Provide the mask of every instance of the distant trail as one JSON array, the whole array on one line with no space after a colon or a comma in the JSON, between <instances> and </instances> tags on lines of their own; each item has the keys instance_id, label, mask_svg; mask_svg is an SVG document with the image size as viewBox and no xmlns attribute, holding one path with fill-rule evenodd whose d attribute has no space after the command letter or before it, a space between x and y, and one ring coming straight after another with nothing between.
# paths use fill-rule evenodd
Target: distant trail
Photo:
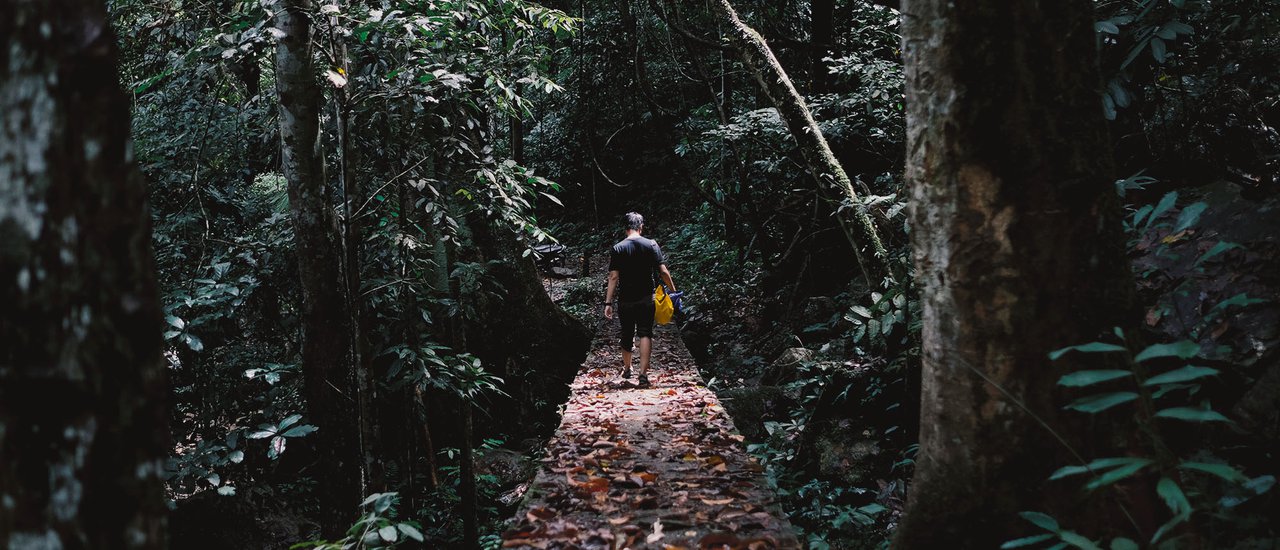
<instances>
[{"instance_id":1,"label":"distant trail","mask_svg":"<svg viewBox=\"0 0 1280 550\"><path fill-rule=\"evenodd\" d=\"M575 379L560 427L548 443L548 453L523 505L502 537L506 548L661 549L738 549L801 548L789 522L780 511L762 474L762 467L742 449L742 441L715 395L706 388L687 349L672 326L659 326L654 342L652 388L640 389L621 379L616 319L599 332L591 353Z\"/></svg>"}]
</instances>

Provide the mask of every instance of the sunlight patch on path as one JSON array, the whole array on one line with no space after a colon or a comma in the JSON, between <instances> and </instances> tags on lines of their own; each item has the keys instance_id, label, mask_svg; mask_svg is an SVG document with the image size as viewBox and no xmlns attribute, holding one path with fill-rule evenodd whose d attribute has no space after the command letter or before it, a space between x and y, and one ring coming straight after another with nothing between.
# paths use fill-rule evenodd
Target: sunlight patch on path
<instances>
[{"instance_id":1,"label":"sunlight patch on path","mask_svg":"<svg viewBox=\"0 0 1280 550\"><path fill-rule=\"evenodd\" d=\"M690 355L672 326L659 327L654 342L652 388L641 389L621 379L615 322L607 324L573 384L560 427L548 443L548 453L522 507L503 536L504 548L665 549L755 549L800 547L789 523L775 503L775 495L765 482L762 467L744 451L741 438L713 392L706 388Z\"/></svg>"}]
</instances>

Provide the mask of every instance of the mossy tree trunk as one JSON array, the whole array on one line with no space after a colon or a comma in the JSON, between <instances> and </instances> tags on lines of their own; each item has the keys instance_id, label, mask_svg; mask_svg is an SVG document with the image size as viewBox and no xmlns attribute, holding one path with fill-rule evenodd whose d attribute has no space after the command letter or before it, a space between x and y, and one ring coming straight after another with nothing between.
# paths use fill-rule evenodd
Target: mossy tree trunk
<instances>
[{"instance_id":1,"label":"mossy tree trunk","mask_svg":"<svg viewBox=\"0 0 1280 550\"><path fill-rule=\"evenodd\" d=\"M304 393L310 418L319 428L316 450L322 466L317 475L322 533L327 538L339 538L350 525L364 489L363 455L360 447L359 400L352 328L353 312L346 291L342 242L330 202L319 125L323 96L314 68L311 17L314 6L310 0L287 0L276 14L276 26L286 34L279 41L276 58L276 78L279 97L282 146L282 172L287 180L303 299L302 309Z\"/></svg>"},{"instance_id":2,"label":"mossy tree trunk","mask_svg":"<svg viewBox=\"0 0 1280 550\"><path fill-rule=\"evenodd\" d=\"M819 188L843 204L847 202L849 212L839 211L836 218L848 234L856 255L870 284L878 286L879 278L891 273L888 255L872 219L853 186L851 180L834 154L805 102L762 36L740 18L728 0L716 0L713 4L718 15L731 26L727 37L774 106L795 140L811 174L817 181Z\"/></svg>"},{"instance_id":3,"label":"mossy tree trunk","mask_svg":"<svg viewBox=\"0 0 1280 550\"><path fill-rule=\"evenodd\" d=\"M160 304L155 280L145 186L132 158L128 96L119 88L115 37L108 27L102 3L94 0L0 2L0 141L0 348L0 548L165 548L167 510L162 481L164 459L170 452Z\"/></svg>"},{"instance_id":4,"label":"mossy tree trunk","mask_svg":"<svg viewBox=\"0 0 1280 550\"><path fill-rule=\"evenodd\" d=\"M1066 428L1055 380L1075 365L1046 359L1050 350L1095 338L1126 322L1132 289L1123 248L1120 205L1114 189L1109 140L1101 113L1091 1L1085 0L968 1L904 0L903 37L907 77L907 179L910 186L912 241L923 310L923 359L920 452L907 512L895 539L897 548L991 548L1030 531L1017 512L1036 509L1071 519L1068 487L1045 484L1053 469L1075 461L1028 410L1054 427ZM1072 445L1088 445L1091 429L1062 429L1078 436Z\"/></svg>"}]
</instances>

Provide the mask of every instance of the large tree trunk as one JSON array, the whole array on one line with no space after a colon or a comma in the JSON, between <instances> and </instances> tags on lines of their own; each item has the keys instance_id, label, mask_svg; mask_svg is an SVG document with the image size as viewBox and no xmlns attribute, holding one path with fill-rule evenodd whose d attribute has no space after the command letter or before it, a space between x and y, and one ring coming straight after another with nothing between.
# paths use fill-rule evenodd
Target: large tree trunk
<instances>
[{"instance_id":1,"label":"large tree trunk","mask_svg":"<svg viewBox=\"0 0 1280 550\"><path fill-rule=\"evenodd\" d=\"M313 7L311 0L288 0L277 16L276 26L286 34L279 42L276 60L276 76L280 105L283 173L288 182L288 193L295 234L302 295L304 393L310 418L319 427L317 452L322 465L318 478L320 521L325 538L339 538L350 524L365 487L358 418L358 400L351 328L352 311L346 294L341 243L326 184L326 173L318 125L323 96L313 67L310 15Z\"/></svg>"},{"instance_id":2,"label":"large tree trunk","mask_svg":"<svg viewBox=\"0 0 1280 550\"><path fill-rule=\"evenodd\" d=\"M101 1L12 1L0 3L0 121L0 340L0 548L165 548L167 510L161 476L169 446L161 319L145 204L146 188L133 163L128 98L118 87L115 38L109 30Z\"/></svg>"},{"instance_id":3,"label":"large tree trunk","mask_svg":"<svg viewBox=\"0 0 1280 550\"><path fill-rule=\"evenodd\" d=\"M1046 359L1052 349L1092 339L1125 322L1131 291L1120 222L1121 212L1113 184L1109 141L1100 109L1092 12L1090 0L968 1L904 0L903 39L907 73L908 135L906 175L910 185L912 240L924 317L920 456L906 516L895 541L900 548L990 548L1027 531L1018 511L1040 509L1071 517L1045 480L1054 468L1072 462L1064 448L1023 406L1051 425L1062 427L1055 383L1070 365ZM1091 430L1065 430L1086 437Z\"/></svg>"},{"instance_id":4,"label":"large tree trunk","mask_svg":"<svg viewBox=\"0 0 1280 550\"><path fill-rule=\"evenodd\" d=\"M837 216L841 224L850 235L854 250L871 284L877 285L879 276L891 274L887 254L874 223L852 185L851 180L834 154L802 97L761 35L741 20L728 0L714 1L718 14L730 24L732 30L728 38L736 47L744 62L773 104L794 138L810 171L821 190L841 201L852 203L851 214L840 212Z\"/></svg>"}]
</instances>

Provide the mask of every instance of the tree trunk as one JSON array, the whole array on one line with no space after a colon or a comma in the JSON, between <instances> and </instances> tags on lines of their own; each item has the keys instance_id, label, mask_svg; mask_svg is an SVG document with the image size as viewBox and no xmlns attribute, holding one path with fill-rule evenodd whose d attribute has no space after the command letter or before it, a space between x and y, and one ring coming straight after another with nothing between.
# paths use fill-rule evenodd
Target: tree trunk
<instances>
[{"instance_id":1,"label":"tree trunk","mask_svg":"<svg viewBox=\"0 0 1280 550\"><path fill-rule=\"evenodd\" d=\"M327 538L339 538L353 520L350 512L359 504L364 485L361 452L351 322L352 314L346 294L341 242L327 191L325 166L319 131L319 117L323 96L315 76L309 15L313 7L311 0L288 0L277 15L276 26L285 33L277 48L276 77L279 97L282 145L282 171L288 182L288 194L296 241L302 296L304 394L312 421L320 428L316 447L321 465L318 488L322 534Z\"/></svg>"},{"instance_id":2,"label":"tree trunk","mask_svg":"<svg viewBox=\"0 0 1280 550\"><path fill-rule=\"evenodd\" d=\"M920 454L907 513L895 540L899 548L989 548L1029 532L1018 511L1043 510L1069 521L1068 502L1044 481L1053 469L1075 461L1028 410L1054 427L1085 437L1091 430L1064 430L1055 381L1071 366L1046 359L1050 350L1092 339L1126 322L1132 290L1123 249L1120 206L1114 189L1109 141L1100 109L1092 12L1090 0L971 1L904 0L903 39L907 73L908 133L906 174L911 194L911 235L923 309L923 356Z\"/></svg>"},{"instance_id":3,"label":"tree trunk","mask_svg":"<svg viewBox=\"0 0 1280 550\"><path fill-rule=\"evenodd\" d=\"M745 64L775 106L781 118L795 139L809 170L823 192L835 191L834 195L839 201L851 203L852 220L846 220L848 214L840 213L837 218L848 233L860 264L870 274L868 283L878 287L878 276L891 274L888 256L872 220L853 187L850 179L835 156L804 101L761 35L741 20L728 0L717 0L714 4L720 17L724 18L733 28L728 38L735 45Z\"/></svg>"},{"instance_id":4,"label":"tree trunk","mask_svg":"<svg viewBox=\"0 0 1280 550\"><path fill-rule=\"evenodd\" d=\"M165 548L167 510L161 477L170 446L166 405L168 391L162 355L162 321L154 273L145 185L132 160L128 98L119 88L116 43L100 1L0 2L0 113L0 290L0 536L0 548Z\"/></svg>"}]
</instances>

